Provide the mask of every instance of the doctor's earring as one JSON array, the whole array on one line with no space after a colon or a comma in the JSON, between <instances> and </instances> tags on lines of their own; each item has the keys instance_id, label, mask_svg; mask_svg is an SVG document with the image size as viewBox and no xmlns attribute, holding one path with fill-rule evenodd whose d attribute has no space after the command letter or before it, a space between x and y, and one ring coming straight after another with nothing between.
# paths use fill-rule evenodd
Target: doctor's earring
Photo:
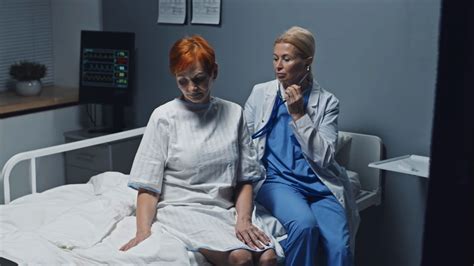
<instances>
[{"instance_id":1,"label":"doctor's earring","mask_svg":"<svg viewBox=\"0 0 474 266\"><path fill-rule=\"evenodd\" d=\"M308 71L310 71L310 66L308 65L306 69Z\"/></svg>"}]
</instances>

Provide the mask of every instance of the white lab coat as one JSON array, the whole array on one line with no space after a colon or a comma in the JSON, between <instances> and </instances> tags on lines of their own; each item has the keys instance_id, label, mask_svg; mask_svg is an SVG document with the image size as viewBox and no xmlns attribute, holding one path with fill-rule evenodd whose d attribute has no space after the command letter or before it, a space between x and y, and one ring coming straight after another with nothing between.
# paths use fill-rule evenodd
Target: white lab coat
<instances>
[{"instance_id":1,"label":"white lab coat","mask_svg":"<svg viewBox=\"0 0 474 266\"><path fill-rule=\"evenodd\" d=\"M349 223L349 228L351 235L351 247L354 252L355 245L355 237L360 220L356 203L346 171L335 160L335 147L338 133L337 124L337 120L339 112L339 101L334 95L320 87L318 83L314 79L306 109L306 114L298 120L289 124L302 149L304 155L310 166L315 173L334 195L341 205L345 208ZM275 100L278 88L278 80L273 80L268 82L255 85L246 103L244 112L246 121L251 134L255 133L265 125L270 117ZM254 140L258 158L261 160L265 152L266 140L266 135ZM255 187L256 194L264 180L262 180ZM260 166L264 172L263 166Z\"/></svg>"}]
</instances>

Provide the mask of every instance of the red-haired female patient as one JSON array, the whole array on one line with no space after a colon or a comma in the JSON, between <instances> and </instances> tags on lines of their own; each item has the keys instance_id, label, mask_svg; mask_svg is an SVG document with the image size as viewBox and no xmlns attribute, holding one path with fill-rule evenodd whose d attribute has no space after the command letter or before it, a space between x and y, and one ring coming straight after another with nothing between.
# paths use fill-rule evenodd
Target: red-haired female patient
<instances>
[{"instance_id":1,"label":"red-haired female patient","mask_svg":"<svg viewBox=\"0 0 474 266\"><path fill-rule=\"evenodd\" d=\"M199 36L193 36L178 40L171 48L169 56L171 73L175 76L181 96L156 108L152 114L135 158L130 176L129 186L138 190L136 215L137 225L136 236L120 248L125 251L137 245L151 235L151 226L155 219L170 233L185 245L188 250L200 252L214 265L276 265L274 242L264 230L264 225L252 218L253 206L253 192L252 183L261 179L260 170L244 118L242 108L237 104L211 96L211 88L218 73L214 50L205 39Z\"/></svg>"}]
</instances>

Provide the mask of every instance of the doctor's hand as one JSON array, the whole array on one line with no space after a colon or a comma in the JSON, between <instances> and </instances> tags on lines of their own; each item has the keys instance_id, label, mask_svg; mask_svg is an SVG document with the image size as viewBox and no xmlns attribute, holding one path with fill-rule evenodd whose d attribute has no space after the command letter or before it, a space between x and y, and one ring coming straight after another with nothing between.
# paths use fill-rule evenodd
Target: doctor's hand
<instances>
[{"instance_id":1,"label":"doctor's hand","mask_svg":"<svg viewBox=\"0 0 474 266\"><path fill-rule=\"evenodd\" d=\"M137 232L135 237L128 242L119 249L121 251L126 251L133 247L137 245L146 239L151 235L151 231L149 229L148 231L142 232Z\"/></svg>"},{"instance_id":2,"label":"doctor's hand","mask_svg":"<svg viewBox=\"0 0 474 266\"><path fill-rule=\"evenodd\" d=\"M269 237L262 231L258 228L252 224L251 219L246 219L244 220L238 219L236 225L235 230L237 238L244 243L250 247L254 249L258 248L263 249L265 245L269 245L270 241Z\"/></svg>"},{"instance_id":3,"label":"doctor's hand","mask_svg":"<svg viewBox=\"0 0 474 266\"><path fill-rule=\"evenodd\" d=\"M293 121L296 121L300 118L305 115L304 106L304 100L301 86L297 85L294 84L289 86L285 89L284 98L287 102L288 111L291 116L292 116Z\"/></svg>"}]
</instances>

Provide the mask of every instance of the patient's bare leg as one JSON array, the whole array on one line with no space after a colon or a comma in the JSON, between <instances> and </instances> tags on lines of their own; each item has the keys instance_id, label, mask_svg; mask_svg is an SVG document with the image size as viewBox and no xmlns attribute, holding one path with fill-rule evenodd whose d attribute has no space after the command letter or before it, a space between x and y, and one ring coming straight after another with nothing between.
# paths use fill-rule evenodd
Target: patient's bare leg
<instances>
[{"instance_id":1,"label":"patient's bare leg","mask_svg":"<svg viewBox=\"0 0 474 266\"><path fill-rule=\"evenodd\" d=\"M249 265L249 266L253 265L253 263L252 252L248 250L242 249L237 249L230 252L228 260L229 265Z\"/></svg>"},{"instance_id":2,"label":"patient's bare leg","mask_svg":"<svg viewBox=\"0 0 474 266\"><path fill-rule=\"evenodd\" d=\"M244 249L237 249L229 252L225 252L213 251L205 249L198 249L206 258L208 260L213 264L218 266L223 265L236 265L249 266L253 265L252 252Z\"/></svg>"},{"instance_id":3,"label":"patient's bare leg","mask_svg":"<svg viewBox=\"0 0 474 266\"><path fill-rule=\"evenodd\" d=\"M199 249L198 251L202 254L203 254L206 259L214 265L224 265L225 261L226 263L230 252L221 252L213 251L205 249Z\"/></svg>"},{"instance_id":4,"label":"patient's bare leg","mask_svg":"<svg viewBox=\"0 0 474 266\"><path fill-rule=\"evenodd\" d=\"M254 257L254 261L258 261L258 265L263 266L273 266L277 265L277 257L274 249L268 249L262 252L257 252L253 253Z\"/></svg>"}]
</instances>

